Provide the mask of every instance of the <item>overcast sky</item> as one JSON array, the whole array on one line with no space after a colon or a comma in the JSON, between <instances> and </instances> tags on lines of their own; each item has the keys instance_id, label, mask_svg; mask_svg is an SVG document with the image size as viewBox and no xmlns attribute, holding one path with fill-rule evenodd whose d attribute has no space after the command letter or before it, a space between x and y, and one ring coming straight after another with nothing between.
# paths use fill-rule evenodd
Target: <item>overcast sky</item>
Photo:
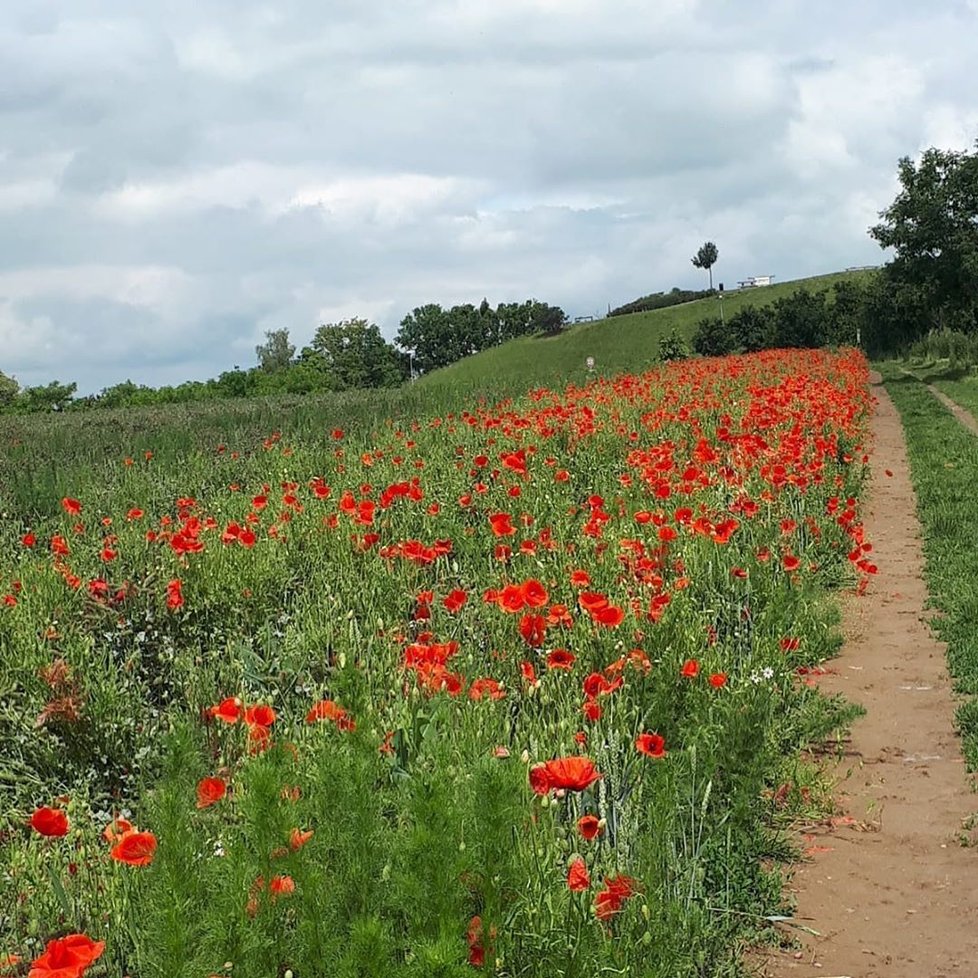
<instances>
[{"instance_id":1,"label":"overcast sky","mask_svg":"<svg viewBox=\"0 0 978 978\"><path fill-rule=\"evenodd\" d=\"M865 231L896 193L896 160L931 145L968 150L978 135L978 0L818 0L273 0L158 0L1 0L0 34L0 369L26 384L75 379L82 394L128 379L154 385L203 378L255 362L254 347L267 329L287 327L300 348L319 324L364 315L392 339L402 317L418 304L538 299L562 306L571 316L595 314L649 292L707 284L689 258L707 238L718 244L717 282L770 273L782 280L883 260Z\"/></svg>"}]
</instances>

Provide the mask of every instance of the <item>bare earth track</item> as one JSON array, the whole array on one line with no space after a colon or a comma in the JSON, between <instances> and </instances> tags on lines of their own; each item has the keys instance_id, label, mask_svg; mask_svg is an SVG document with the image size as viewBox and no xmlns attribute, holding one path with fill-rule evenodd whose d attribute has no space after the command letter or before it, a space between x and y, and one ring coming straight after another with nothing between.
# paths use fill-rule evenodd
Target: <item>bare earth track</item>
<instances>
[{"instance_id":1,"label":"bare earth track","mask_svg":"<svg viewBox=\"0 0 978 978\"><path fill-rule=\"evenodd\" d=\"M926 623L922 548L904 436L897 411L885 390L877 385L878 408L873 421L872 486L867 500L866 529L880 572L865 597L847 599L842 610L846 645L821 683L826 692L839 692L866 707L866 716L857 721L840 760L828 772L837 783L837 802L842 814L823 826L808 829L802 844L812 856L796 870L791 885L797 900L796 918L819 933L819 937L802 936L803 950L768 954L760 963L760 974L774 978L978 978L978 849L970 821L978 806L953 727L954 702L943 649Z\"/></svg>"}]
</instances>

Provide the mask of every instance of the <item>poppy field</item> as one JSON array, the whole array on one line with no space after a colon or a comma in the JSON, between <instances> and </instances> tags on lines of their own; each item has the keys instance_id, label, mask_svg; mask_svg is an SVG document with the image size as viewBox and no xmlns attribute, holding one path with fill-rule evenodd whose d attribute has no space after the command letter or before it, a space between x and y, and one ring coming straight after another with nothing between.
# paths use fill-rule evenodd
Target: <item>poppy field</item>
<instances>
[{"instance_id":1,"label":"poppy field","mask_svg":"<svg viewBox=\"0 0 978 978\"><path fill-rule=\"evenodd\" d=\"M339 413L295 439L271 430L258 439L231 427L215 445L170 452L141 448L83 466L50 464L55 506L7 510L0 527L0 975L243 978L338 976L737 975L741 949L785 909L777 860L791 854L779 825L812 800L800 751L847 720L849 708L819 695L816 676L839 644L831 590L863 588L876 569L858 515L871 396L861 353L785 350L680 363L494 402L460 402L451 410L348 427Z\"/></svg>"}]
</instances>

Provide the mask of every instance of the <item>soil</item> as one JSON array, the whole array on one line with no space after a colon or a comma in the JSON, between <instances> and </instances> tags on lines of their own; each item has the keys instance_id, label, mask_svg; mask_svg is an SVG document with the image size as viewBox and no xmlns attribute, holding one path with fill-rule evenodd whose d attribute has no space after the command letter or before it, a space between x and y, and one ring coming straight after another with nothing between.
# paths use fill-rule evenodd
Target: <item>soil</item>
<instances>
[{"instance_id":1,"label":"soil","mask_svg":"<svg viewBox=\"0 0 978 978\"><path fill-rule=\"evenodd\" d=\"M802 948L765 952L755 963L761 975L778 978L974 978L978 975L978 835L971 823L978 804L954 728L955 701L946 668L945 649L928 628L921 537L902 426L897 411L884 388L874 388L879 403L872 425L872 481L863 516L879 573L863 597L847 596L843 609L844 649L819 684L828 693L839 693L865 707L866 715L854 723L851 738L825 772L836 782L837 816L804 829L799 843L808 860L796 868L789 887L796 901L796 921L818 932L817 937L785 927Z\"/></svg>"}]
</instances>

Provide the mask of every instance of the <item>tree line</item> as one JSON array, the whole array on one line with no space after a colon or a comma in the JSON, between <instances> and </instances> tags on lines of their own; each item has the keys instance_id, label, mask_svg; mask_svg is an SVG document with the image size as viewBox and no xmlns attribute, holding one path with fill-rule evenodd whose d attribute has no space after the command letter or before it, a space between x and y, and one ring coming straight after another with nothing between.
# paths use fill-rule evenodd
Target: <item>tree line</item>
<instances>
[{"instance_id":1,"label":"tree line","mask_svg":"<svg viewBox=\"0 0 978 978\"><path fill-rule=\"evenodd\" d=\"M568 321L562 308L534 299L491 306L485 298L480 305L460 304L446 309L435 303L422 305L403 318L394 342L386 341L377 325L359 317L319 326L308 345L297 351L286 328L266 331L264 342L255 347L257 364L247 369L234 368L212 379L158 387L138 385L129 380L103 389L100 393L76 398L77 384L53 381L49 384L21 388L15 380L0 372L0 412L25 413L157 405L224 398L327 392L390 387L516 337L538 333L557 334Z\"/></svg>"}]
</instances>

